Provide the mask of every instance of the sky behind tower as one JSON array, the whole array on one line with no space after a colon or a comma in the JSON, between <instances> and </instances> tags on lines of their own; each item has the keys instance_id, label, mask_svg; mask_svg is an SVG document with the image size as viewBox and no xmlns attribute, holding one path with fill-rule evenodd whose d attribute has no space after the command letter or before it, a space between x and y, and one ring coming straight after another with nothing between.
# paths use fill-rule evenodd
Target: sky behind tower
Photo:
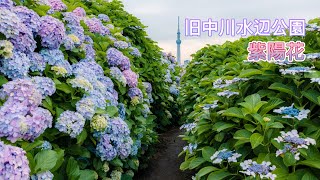
<instances>
[{"instance_id":1,"label":"sky behind tower","mask_svg":"<svg viewBox=\"0 0 320 180\"><path fill-rule=\"evenodd\" d=\"M253 20L257 18L262 19L278 19L282 18L286 20L295 18L308 20L317 17L319 17L320 13L318 9L320 6L320 0L306 0L302 1L296 0L271 0L267 1L245 0L238 1L234 0L219 1L205 0L199 0L195 1L187 0L122 0L127 11L140 19L148 27L147 32L152 39L158 42L159 46L166 52L171 52L176 55L176 47L177 17L180 16L180 20L181 38L182 42L181 47L181 60L191 59L190 55L194 53L207 44L221 44L228 40L232 41L238 38L225 35L221 36L215 35L211 37L204 33L202 33L200 37L195 37L185 36L185 24L184 22L185 18L197 18L203 20L210 18L214 20L227 19L233 18L240 21L245 18L249 20Z\"/></svg>"}]
</instances>

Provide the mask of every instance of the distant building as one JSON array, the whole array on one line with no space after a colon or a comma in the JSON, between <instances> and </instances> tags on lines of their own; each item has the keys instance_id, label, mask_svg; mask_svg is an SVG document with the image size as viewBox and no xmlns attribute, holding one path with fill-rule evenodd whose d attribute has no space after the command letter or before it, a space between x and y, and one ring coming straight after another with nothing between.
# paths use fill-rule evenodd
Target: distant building
<instances>
[{"instance_id":1,"label":"distant building","mask_svg":"<svg viewBox=\"0 0 320 180\"><path fill-rule=\"evenodd\" d=\"M181 64L181 55L180 52L181 54L180 50L180 46L181 42L180 35L179 20L179 15L178 18L178 25L177 38L176 42L177 46L177 61L180 66Z\"/></svg>"}]
</instances>

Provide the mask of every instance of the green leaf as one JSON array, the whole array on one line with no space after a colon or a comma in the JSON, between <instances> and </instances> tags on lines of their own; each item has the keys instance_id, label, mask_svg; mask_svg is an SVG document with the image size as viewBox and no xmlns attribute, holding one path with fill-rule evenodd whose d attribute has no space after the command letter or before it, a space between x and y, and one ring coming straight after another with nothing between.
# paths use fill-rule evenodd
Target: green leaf
<instances>
[{"instance_id":1,"label":"green leaf","mask_svg":"<svg viewBox=\"0 0 320 180\"><path fill-rule=\"evenodd\" d=\"M206 167L205 167L199 170L200 171L196 174L197 178L200 178L205 175L213 171L216 171L220 169L217 168L212 166L208 166Z\"/></svg>"},{"instance_id":2,"label":"green leaf","mask_svg":"<svg viewBox=\"0 0 320 180\"><path fill-rule=\"evenodd\" d=\"M217 171L210 173L207 179L208 180L221 180L227 177L232 175L231 173L224 171L220 170L222 171Z\"/></svg>"},{"instance_id":3,"label":"green leaf","mask_svg":"<svg viewBox=\"0 0 320 180\"><path fill-rule=\"evenodd\" d=\"M131 159L128 161L128 165L134 170L138 170L138 165L134 162L135 161Z\"/></svg>"},{"instance_id":4,"label":"green leaf","mask_svg":"<svg viewBox=\"0 0 320 180\"><path fill-rule=\"evenodd\" d=\"M189 169L193 169L198 167L199 166L203 163L207 161L205 159L201 157L196 157L198 158L193 159L189 165Z\"/></svg>"},{"instance_id":5,"label":"green leaf","mask_svg":"<svg viewBox=\"0 0 320 180\"><path fill-rule=\"evenodd\" d=\"M320 105L320 102L318 101L318 97L320 97L320 92L317 91L312 89L308 89L310 90L304 91L301 92L303 96L304 96L308 99L314 103L318 105Z\"/></svg>"},{"instance_id":6,"label":"green leaf","mask_svg":"<svg viewBox=\"0 0 320 180\"><path fill-rule=\"evenodd\" d=\"M59 90L60 90L68 94L69 94L73 91L72 87L65 83L60 83L62 84L56 84L56 89Z\"/></svg>"},{"instance_id":7,"label":"green leaf","mask_svg":"<svg viewBox=\"0 0 320 180\"><path fill-rule=\"evenodd\" d=\"M82 146L80 146L75 144L73 145L72 145L68 148L66 150L68 154L75 155L87 158L90 158L91 157L90 152L88 149Z\"/></svg>"},{"instance_id":8,"label":"green leaf","mask_svg":"<svg viewBox=\"0 0 320 180\"><path fill-rule=\"evenodd\" d=\"M4 77L6 76L1 75L0 78L0 86L2 86L2 85L7 83L9 81Z\"/></svg>"},{"instance_id":9,"label":"green leaf","mask_svg":"<svg viewBox=\"0 0 320 180\"><path fill-rule=\"evenodd\" d=\"M57 153L57 161L55 165L51 170L51 172L54 172L59 169L62 164L63 164L64 160L64 150L60 149L55 150Z\"/></svg>"},{"instance_id":10,"label":"green leaf","mask_svg":"<svg viewBox=\"0 0 320 180\"><path fill-rule=\"evenodd\" d=\"M269 89L275 90L289 94L293 96L297 96L297 92L296 94L297 91L295 87L290 86L280 83L273 83L273 84L269 86Z\"/></svg>"},{"instance_id":11,"label":"green leaf","mask_svg":"<svg viewBox=\"0 0 320 180\"><path fill-rule=\"evenodd\" d=\"M68 161L66 171L68 178L68 179L73 180L77 180L80 176L80 169L78 164L76 160L72 157L70 157Z\"/></svg>"},{"instance_id":12,"label":"green leaf","mask_svg":"<svg viewBox=\"0 0 320 180\"><path fill-rule=\"evenodd\" d=\"M110 164L115 166L122 167L123 165L122 161L118 158L115 159L114 158L111 162L110 160Z\"/></svg>"},{"instance_id":13,"label":"green leaf","mask_svg":"<svg viewBox=\"0 0 320 180\"><path fill-rule=\"evenodd\" d=\"M254 126L250 124L245 124L244 126L246 130L247 130L253 133L256 129L256 126Z\"/></svg>"},{"instance_id":14,"label":"green leaf","mask_svg":"<svg viewBox=\"0 0 320 180\"><path fill-rule=\"evenodd\" d=\"M80 170L80 176L79 180L96 180L98 179L98 175L95 171L86 169L87 170Z\"/></svg>"},{"instance_id":15,"label":"green leaf","mask_svg":"<svg viewBox=\"0 0 320 180\"><path fill-rule=\"evenodd\" d=\"M181 162L180 169L180 170L184 170L183 171L187 169L188 169L189 166L191 161L189 160L186 161L182 163Z\"/></svg>"},{"instance_id":16,"label":"green leaf","mask_svg":"<svg viewBox=\"0 0 320 180\"><path fill-rule=\"evenodd\" d=\"M87 133L86 129L82 129L84 130L76 137L77 141L78 146L79 145L83 145L81 144L86 140L87 136Z\"/></svg>"},{"instance_id":17,"label":"green leaf","mask_svg":"<svg viewBox=\"0 0 320 180\"><path fill-rule=\"evenodd\" d=\"M239 76L241 78L246 77L250 77L254 75L261 74L262 74L262 71L261 71L257 69L245 69L247 70L242 70Z\"/></svg>"},{"instance_id":18,"label":"green leaf","mask_svg":"<svg viewBox=\"0 0 320 180\"><path fill-rule=\"evenodd\" d=\"M277 98L273 98L267 101L269 102L261 107L261 112L258 114L264 115L269 112L269 111L273 109L284 102L285 101L280 100L282 99Z\"/></svg>"},{"instance_id":19,"label":"green leaf","mask_svg":"<svg viewBox=\"0 0 320 180\"><path fill-rule=\"evenodd\" d=\"M58 153L52 150L43 150L36 154L34 158L36 163L35 170L36 172L40 172L50 170L55 166L58 159Z\"/></svg>"},{"instance_id":20,"label":"green leaf","mask_svg":"<svg viewBox=\"0 0 320 180\"><path fill-rule=\"evenodd\" d=\"M227 129L231 128L235 126L235 124L232 124L223 122L219 121L221 122L218 122L213 125L213 129L218 132L220 132Z\"/></svg>"},{"instance_id":21,"label":"green leaf","mask_svg":"<svg viewBox=\"0 0 320 180\"><path fill-rule=\"evenodd\" d=\"M263 137L262 135L258 133L255 133L251 135L250 138L250 142L253 149L260 145L263 141Z\"/></svg>"},{"instance_id":22,"label":"green leaf","mask_svg":"<svg viewBox=\"0 0 320 180\"><path fill-rule=\"evenodd\" d=\"M263 105L267 103L268 102L262 101L261 102L261 98L259 94L254 94L247 96L244 100L246 101L238 104L240 105L246 109L249 113L254 113L258 112L258 111Z\"/></svg>"},{"instance_id":23,"label":"green leaf","mask_svg":"<svg viewBox=\"0 0 320 180\"><path fill-rule=\"evenodd\" d=\"M118 108L114 106L107 106L107 112L110 117L116 116L114 115L118 112Z\"/></svg>"},{"instance_id":24,"label":"green leaf","mask_svg":"<svg viewBox=\"0 0 320 180\"><path fill-rule=\"evenodd\" d=\"M289 153L285 153L285 155L283 159L284 164L288 167L294 165L296 162L295 158L293 154L294 153L287 152Z\"/></svg>"},{"instance_id":25,"label":"green leaf","mask_svg":"<svg viewBox=\"0 0 320 180\"><path fill-rule=\"evenodd\" d=\"M301 180L318 180L318 178L313 174L309 172L308 172L304 174Z\"/></svg>"},{"instance_id":26,"label":"green leaf","mask_svg":"<svg viewBox=\"0 0 320 180\"><path fill-rule=\"evenodd\" d=\"M281 129L279 128L284 128L283 124L279 122L274 122L270 124L269 127L270 128L276 128Z\"/></svg>"},{"instance_id":27,"label":"green leaf","mask_svg":"<svg viewBox=\"0 0 320 180\"><path fill-rule=\"evenodd\" d=\"M243 129L236 131L233 137L234 139L245 140L249 140L252 134L250 131Z\"/></svg>"},{"instance_id":28,"label":"green leaf","mask_svg":"<svg viewBox=\"0 0 320 180\"><path fill-rule=\"evenodd\" d=\"M207 146L203 148L202 149L202 157L207 161L211 162L211 161L210 157L214 154L215 150L213 147Z\"/></svg>"},{"instance_id":29,"label":"green leaf","mask_svg":"<svg viewBox=\"0 0 320 180\"><path fill-rule=\"evenodd\" d=\"M304 165L315 168L320 169L320 160L316 159L318 160L305 160L298 163L296 164Z\"/></svg>"},{"instance_id":30,"label":"green leaf","mask_svg":"<svg viewBox=\"0 0 320 180\"><path fill-rule=\"evenodd\" d=\"M224 114L223 112L222 116L226 116L233 117L242 118L240 119L244 118L244 116L242 110L240 108L232 107L224 111Z\"/></svg>"}]
</instances>

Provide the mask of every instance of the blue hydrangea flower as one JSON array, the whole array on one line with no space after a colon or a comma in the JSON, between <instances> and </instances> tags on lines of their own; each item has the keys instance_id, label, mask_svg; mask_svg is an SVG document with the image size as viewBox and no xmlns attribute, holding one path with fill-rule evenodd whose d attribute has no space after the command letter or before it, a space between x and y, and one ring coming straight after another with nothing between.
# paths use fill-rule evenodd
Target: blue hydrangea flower
<instances>
[{"instance_id":1,"label":"blue hydrangea flower","mask_svg":"<svg viewBox=\"0 0 320 180\"><path fill-rule=\"evenodd\" d=\"M227 161L230 163L231 162L237 162L237 158L241 157L241 154L235 153L234 151L230 151L226 149L221 149L223 150L217 151L209 158L214 162L211 163L216 164L220 164L221 162L226 160Z\"/></svg>"},{"instance_id":2,"label":"blue hydrangea flower","mask_svg":"<svg viewBox=\"0 0 320 180\"><path fill-rule=\"evenodd\" d=\"M123 85L125 86L127 82L126 83L126 79L123 75L120 69L116 67L111 67L110 70L110 75L118 81L122 83L122 85Z\"/></svg>"},{"instance_id":3,"label":"blue hydrangea flower","mask_svg":"<svg viewBox=\"0 0 320 180\"><path fill-rule=\"evenodd\" d=\"M35 175L33 175L31 176L31 180L52 180L54 176L50 171L44 171L46 172L39 173Z\"/></svg>"},{"instance_id":4,"label":"blue hydrangea flower","mask_svg":"<svg viewBox=\"0 0 320 180\"><path fill-rule=\"evenodd\" d=\"M10 59L0 59L0 62L2 66L0 67L0 71L8 77L12 79L27 77L29 71L30 65L30 59L23 53L16 51L15 51Z\"/></svg>"},{"instance_id":5,"label":"blue hydrangea flower","mask_svg":"<svg viewBox=\"0 0 320 180\"><path fill-rule=\"evenodd\" d=\"M95 113L96 107L95 102L96 101L91 98L82 98L81 100L76 103L76 108L77 112L81 114L85 119L90 120L91 120L93 116Z\"/></svg>"},{"instance_id":6,"label":"blue hydrangea flower","mask_svg":"<svg viewBox=\"0 0 320 180\"><path fill-rule=\"evenodd\" d=\"M70 137L75 138L82 132L85 122L85 121L84 117L80 114L76 112L68 111L64 111L57 120L55 127L56 128L61 132L62 132L66 133L70 135Z\"/></svg>"},{"instance_id":7,"label":"blue hydrangea flower","mask_svg":"<svg viewBox=\"0 0 320 180\"><path fill-rule=\"evenodd\" d=\"M179 95L179 90L175 84L172 84L169 88L169 92L174 95L177 96Z\"/></svg>"},{"instance_id":8,"label":"blue hydrangea flower","mask_svg":"<svg viewBox=\"0 0 320 180\"><path fill-rule=\"evenodd\" d=\"M43 150L51 150L52 148L52 146L50 142L46 141L42 142L44 143L38 148L41 148Z\"/></svg>"},{"instance_id":9,"label":"blue hydrangea flower","mask_svg":"<svg viewBox=\"0 0 320 180\"><path fill-rule=\"evenodd\" d=\"M284 118L295 118L299 120L301 120L307 118L307 117L310 112L311 111L307 109L307 110L302 109L302 110L297 109L293 107L294 104L290 105L292 106L286 107L282 107L278 109L274 109L273 112L278 113L283 115L285 115L281 117Z\"/></svg>"},{"instance_id":10,"label":"blue hydrangea flower","mask_svg":"<svg viewBox=\"0 0 320 180\"><path fill-rule=\"evenodd\" d=\"M290 67L292 68L284 69L280 69L281 74L285 75L288 74L294 75L300 73L308 72L312 72L313 67L309 68L311 67Z\"/></svg>"},{"instance_id":11,"label":"blue hydrangea flower","mask_svg":"<svg viewBox=\"0 0 320 180\"><path fill-rule=\"evenodd\" d=\"M182 148L184 149L182 150L187 151L191 154L196 150L198 145L196 143L194 144L191 143L186 146Z\"/></svg>"},{"instance_id":12,"label":"blue hydrangea flower","mask_svg":"<svg viewBox=\"0 0 320 180\"><path fill-rule=\"evenodd\" d=\"M135 97L143 98L143 96L142 91L138 88L130 88L128 92L128 96L132 99Z\"/></svg>"},{"instance_id":13,"label":"blue hydrangea flower","mask_svg":"<svg viewBox=\"0 0 320 180\"><path fill-rule=\"evenodd\" d=\"M253 177L259 176L261 179L265 178L273 180L277 177L276 174L272 174L272 170L273 172L276 168L276 166L271 166L271 164L272 163L263 161L262 164L258 164L256 161L252 161L251 159L249 160L245 160L244 162L240 163L240 165L243 170L244 171L238 171L240 172Z\"/></svg>"},{"instance_id":14,"label":"blue hydrangea flower","mask_svg":"<svg viewBox=\"0 0 320 180\"><path fill-rule=\"evenodd\" d=\"M108 22L110 21L110 18L105 14L99 14L98 17L101 21Z\"/></svg>"},{"instance_id":15,"label":"blue hydrangea flower","mask_svg":"<svg viewBox=\"0 0 320 180\"><path fill-rule=\"evenodd\" d=\"M188 132L192 131L195 127L196 129L197 124L195 123L189 123L187 124L183 124L180 128L180 129L184 129Z\"/></svg>"},{"instance_id":16,"label":"blue hydrangea flower","mask_svg":"<svg viewBox=\"0 0 320 180\"><path fill-rule=\"evenodd\" d=\"M51 79L47 77L34 76L36 77L32 77L32 81L35 85L38 90L42 95L43 100L44 99L48 96L50 96L54 94L56 90L55 84L52 79Z\"/></svg>"},{"instance_id":17,"label":"blue hydrangea flower","mask_svg":"<svg viewBox=\"0 0 320 180\"><path fill-rule=\"evenodd\" d=\"M30 70L33 72L40 71L38 72L43 72L45 70L46 64L46 63L43 58L40 54L35 52L32 52L27 55L30 60Z\"/></svg>"},{"instance_id":18,"label":"blue hydrangea flower","mask_svg":"<svg viewBox=\"0 0 320 180\"><path fill-rule=\"evenodd\" d=\"M125 105L123 103L119 103L118 106L119 117L123 120L125 120L126 116Z\"/></svg>"}]
</instances>

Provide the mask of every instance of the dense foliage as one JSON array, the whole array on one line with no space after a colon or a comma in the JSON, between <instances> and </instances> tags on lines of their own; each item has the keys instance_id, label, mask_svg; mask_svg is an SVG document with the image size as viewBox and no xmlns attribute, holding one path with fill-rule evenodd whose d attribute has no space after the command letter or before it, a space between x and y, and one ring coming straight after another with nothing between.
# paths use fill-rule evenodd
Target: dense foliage
<instances>
[{"instance_id":1,"label":"dense foliage","mask_svg":"<svg viewBox=\"0 0 320 180\"><path fill-rule=\"evenodd\" d=\"M305 37L254 37L242 38L234 42L227 42L222 45L214 45L205 47L193 55L193 59L187 67L181 81L181 91L178 100L182 107L183 119L185 123L181 128L187 130L183 137L189 144L181 154L185 154L185 160L179 167L183 170L191 169L196 171L195 179L208 179L212 180L227 179L318 179L320 166L320 154L319 150L320 132L319 110L320 104L319 74L320 65L318 61L319 57L319 29L317 25L311 25ZM305 41L307 58L304 62L276 62L266 61L250 62L246 61L248 53L247 48L250 41L289 41ZM308 23L319 23L318 18Z\"/></svg>"},{"instance_id":2,"label":"dense foliage","mask_svg":"<svg viewBox=\"0 0 320 180\"><path fill-rule=\"evenodd\" d=\"M0 0L0 81L1 87L0 128L0 179L60 179L131 179L139 168L140 160L149 158L147 154L149 147L157 141L156 128L169 124L177 110L175 99L179 92L176 87L180 80L177 76L180 70L172 56L161 52L159 47L147 37L143 26L138 19L124 11L119 0L109 3L104 1L44 0L28 0L22 1Z\"/></svg>"}]
</instances>

